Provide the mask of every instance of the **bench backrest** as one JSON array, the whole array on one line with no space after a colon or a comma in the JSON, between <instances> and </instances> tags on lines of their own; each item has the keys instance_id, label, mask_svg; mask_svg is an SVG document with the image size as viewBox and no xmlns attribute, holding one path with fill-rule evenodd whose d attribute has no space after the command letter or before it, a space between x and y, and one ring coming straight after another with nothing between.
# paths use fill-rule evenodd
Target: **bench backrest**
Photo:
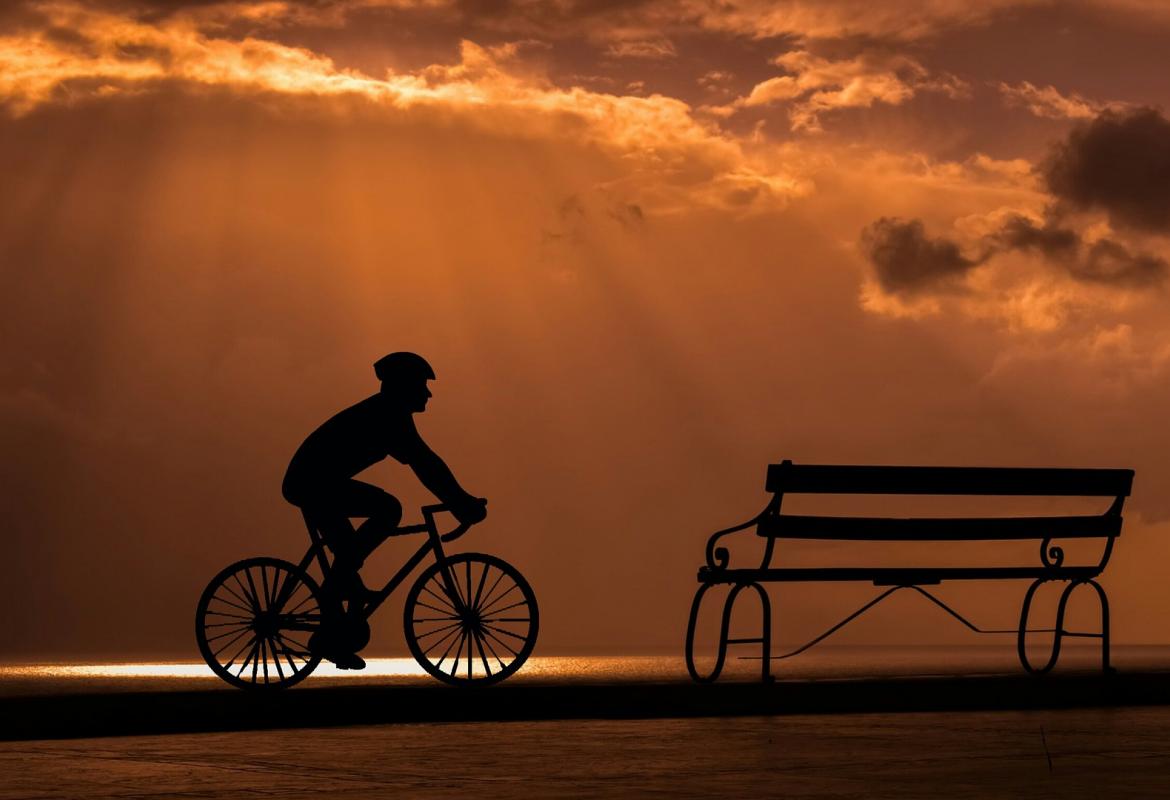
<instances>
[{"instance_id":1,"label":"bench backrest","mask_svg":"<svg viewBox=\"0 0 1170 800\"><path fill-rule=\"evenodd\" d=\"M795 493L966 495L1126 497L1130 494L1134 472L1126 469L1010 468L890 466L799 465L786 461L768 467L766 490L774 494Z\"/></svg>"},{"instance_id":2,"label":"bench backrest","mask_svg":"<svg viewBox=\"0 0 1170 800\"><path fill-rule=\"evenodd\" d=\"M956 541L1115 537L1121 533L1123 499L1130 494L1134 471L1121 469L1008 468L800 465L786 462L769 466L766 487L777 496L769 510L759 520L758 534L766 537L866 541L945 540ZM966 495L1114 497L1114 502L1103 514L1053 516L938 518L841 517L780 514L780 501L784 493L815 494Z\"/></svg>"}]
</instances>

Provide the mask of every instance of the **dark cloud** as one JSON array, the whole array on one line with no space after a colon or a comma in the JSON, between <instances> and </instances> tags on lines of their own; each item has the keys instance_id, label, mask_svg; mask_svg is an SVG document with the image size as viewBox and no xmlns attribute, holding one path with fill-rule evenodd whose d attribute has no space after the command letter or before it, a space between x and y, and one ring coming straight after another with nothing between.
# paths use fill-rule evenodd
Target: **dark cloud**
<instances>
[{"instance_id":1,"label":"dark cloud","mask_svg":"<svg viewBox=\"0 0 1170 800\"><path fill-rule=\"evenodd\" d=\"M1057 145L1042 168L1049 190L1055 198L1073 209L1106 211L1114 224L1153 232L1170 233L1170 122L1155 108L1141 108L1126 112L1106 111L1090 122L1076 127L1065 141Z\"/></svg>"},{"instance_id":2,"label":"dark cloud","mask_svg":"<svg viewBox=\"0 0 1170 800\"><path fill-rule=\"evenodd\" d=\"M1145 288L1161 284L1170 268L1166 260L1158 256L1133 251L1123 243L1108 238L1086 244L1078 231L1063 226L1053 217L1040 224L1025 216L1017 214L1006 219L999 229L982 239L983 255L975 259L965 257L956 243L944 238L928 239L922 221L881 218L862 232L862 245L876 272L880 284L887 292L906 292L942 287L999 253L1015 251L1036 252L1076 280L1127 288Z\"/></svg>"},{"instance_id":3,"label":"dark cloud","mask_svg":"<svg viewBox=\"0 0 1170 800\"><path fill-rule=\"evenodd\" d=\"M1069 268L1070 274L1079 280L1140 288L1161 284L1167 273L1168 264L1165 259L1148 254L1131 252L1124 244L1108 239L1102 239L1090 246L1084 258L1072 263Z\"/></svg>"},{"instance_id":4,"label":"dark cloud","mask_svg":"<svg viewBox=\"0 0 1170 800\"><path fill-rule=\"evenodd\" d=\"M1170 122L1155 108L1140 108L1128 111L1106 110L1090 122L1076 127L1064 141L1055 146L1041 168L1052 201L1042 223L1017 213L1008 217L996 231L983 238L984 255L977 259L965 258L957 244L947 239L927 239L921 221L881 218L862 232L862 243L882 287L890 292L909 291L944 285L999 253L1016 251L1036 253L1077 281L1138 289L1161 285L1170 269L1170 263L1161 256L1138 251L1131 244L1108 238L1086 241L1081 231L1067 225L1072 211L1104 211L1116 228L1170 234Z\"/></svg>"},{"instance_id":5,"label":"dark cloud","mask_svg":"<svg viewBox=\"0 0 1170 800\"><path fill-rule=\"evenodd\" d=\"M933 239L926 237L923 221L881 217L862 232L862 247L875 268L878 280L883 289L892 292L911 292L927 288L936 288L950 284L981 263L986 257L974 259L965 257L955 242L942 238Z\"/></svg>"},{"instance_id":6,"label":"dark cloud","mask_svg":"<svg viewBox=\"0 0 1170 800\"><path fill-rule=\"evenodd\" d=\"M1062 226L1057 219L1050 216L1042 225L1022 215L1013 215L1007 219L998 231L986 239L989 249L1003 251L1016 250L1038 252L1051 262L1065 269L1071 277L1078 280L1134 288L1148 287L1161 283L1166 274L1168 265L1165 259L1150 254L1135 252L1123 243L1110 239L1102 239L1089 243L1083 241L1080 233L1072 228Z\"/></svg>"},{"instance_id":7,"label":"dark cloud","mask_svg":"<svg viewBox=\"0 0 1170 800\"><path fill-rule=\"evenodd\" d=\"M1080 248L1081 242L1080 235L1074 230L1060 226L1052 220L1046 221L1042 226L1038 225L1031 219L1022 215L1016 214L1008 218L999 230L991 238L994 243L1003 249L1014 249L1038 252L1050 259L1061 260L1075 258Z\"/></svg>"}]
</instances>

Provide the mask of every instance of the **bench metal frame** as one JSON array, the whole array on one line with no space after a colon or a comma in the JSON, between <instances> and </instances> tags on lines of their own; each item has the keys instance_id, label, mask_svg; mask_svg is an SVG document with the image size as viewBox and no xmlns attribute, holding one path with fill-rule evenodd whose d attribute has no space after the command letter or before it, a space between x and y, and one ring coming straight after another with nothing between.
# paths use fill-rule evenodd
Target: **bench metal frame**
<instances>
[{"instance_id":1,"label":"bench metal frame","mask_svg":"<svg viewBox=\"0 0 1170 800\"><path fill-rule=\"evenodd\" d=\"M693 680L712 683L721 674L730 644L759 644L763 681L771 680L770 661L793 656L810 648L896 592L909 589L927 598L976 633L1016 633L1018 657L1029 674L1047 674L1057 663L1064 637L1084 637L1101 639L1103 671L1109 672L1110 628L1108 598L1096 579L1106 566L1122 527L1122 508L1132 488L1132 469L1071 469L800 465L786 461L769 466L765 489L773 495L764 511L748 521L713 533L706 544L706 564L697 571L700 586L691 605L686 640L686 664ZM1100 515L961 518L896 518L787 515L780 513L784 494L980 495L1078 497L1113 497L1112 504ZM850 541L977 541L1038 540L1040 564L1032 566L1002 566L889 568L845 567L786 568L771 565L778 538ZM783 655L772 656L772 607L764 582L868 581L887 590L805 645ZM1029 578L1032 582L1024 594L1018 629L980 629L925 588L950 580L1000 580ZM704 676L695 667L694 644L697 619L706 592L718 585L730 586L721 614L718 652L713 670ZM1087 632L1065 630L1066 605L1075 590L1083 585L1093 588L1101 609L1101 631ZM756 568L731 567L729 548L719 545L726 536L754 527L765 542L762 560ZM735 602L746 588L754 591L762 607L761 636L732 639L729 634ZM1052 629L1027 627L1034 595L1043 584L1055 581L1065 582ZM1065 565L1065 552L1053 539L1103 539L1103 552L1097 564ZM1036 667L1027 656L1027 633L1053 633L1052 651L1044 665Z\"/></svg>"}]
</instances>

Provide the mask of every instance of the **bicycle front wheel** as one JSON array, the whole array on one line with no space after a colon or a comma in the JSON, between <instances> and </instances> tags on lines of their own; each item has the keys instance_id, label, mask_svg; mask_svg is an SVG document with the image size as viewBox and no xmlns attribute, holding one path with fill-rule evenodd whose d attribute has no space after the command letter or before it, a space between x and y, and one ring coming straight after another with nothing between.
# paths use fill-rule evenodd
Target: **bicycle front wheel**
<instances>
[{"instance_id":1,"label":"bicycle front wheel","mask_svg":"<svg viewBox=\"0 0 1170 800\"><path fill-rule=\"evenodd\" d=\"M207 586L197 606L195 625L196 639L203 658L215 674L233 686L246 689L277 689L292 686L307 677L318 665L321 657L310 652L308 642L321 623L320 589L310 576L293 564L279 559L260 557L237 562L222 570Z\"/></svg>"},{"instance_id":2,"label":"bicycle front wheel","mask_svg":"<svg viewBox=\"0 0 1170 800\"><path fill-rule=\"evenodd\" d=\"M526 580L513 566L493 555L466 553L450 557L427 568L409 590L404 606L404 631L410 652L427 673L451 685L487 685L503 680L516 672L533 652L539 627L539 613L534 593Z\"/></svg>"}]
</instances>

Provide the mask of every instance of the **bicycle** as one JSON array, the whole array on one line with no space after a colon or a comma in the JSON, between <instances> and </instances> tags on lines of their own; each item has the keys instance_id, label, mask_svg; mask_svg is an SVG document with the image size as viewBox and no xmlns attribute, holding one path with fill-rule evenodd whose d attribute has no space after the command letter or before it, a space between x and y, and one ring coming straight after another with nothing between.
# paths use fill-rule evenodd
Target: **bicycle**
<instances>
[{"instance_id":1,"label":"bicycle","mask_svg":"<svg viewBox=\"0 0 1170 800\"><path fill-rule=\"evenodd\" d=\"M405 597L403 625L409 652L428 674L446 683L461 686L489 685L506 679L521 667L534 649L539 626L539 613L534 592L519 571L502 559L483 553L444 554L443 544L461 537L471 526L466 523L440 535L434 516L449 509L441 504L421 507L424 523L399 527L381 537L369 551L391 537L426 533L427 539L388 582L356 612L327 614L320 585L308 571L315 561L319 565L323 584L331 568L323 535L306 513L305 520L312 544L298 564L271 557L254 557L233 563L216 575L204 590L196 609L196 638L203 658L215 674L231 685L248 690L285 689L306 679L320 663L321 654L312 652L308 643L328 615L333 636L339 623L356 651L369 642L369 618L430 553L435 559L417 578Z\"/></svg>"}]
</instances>

